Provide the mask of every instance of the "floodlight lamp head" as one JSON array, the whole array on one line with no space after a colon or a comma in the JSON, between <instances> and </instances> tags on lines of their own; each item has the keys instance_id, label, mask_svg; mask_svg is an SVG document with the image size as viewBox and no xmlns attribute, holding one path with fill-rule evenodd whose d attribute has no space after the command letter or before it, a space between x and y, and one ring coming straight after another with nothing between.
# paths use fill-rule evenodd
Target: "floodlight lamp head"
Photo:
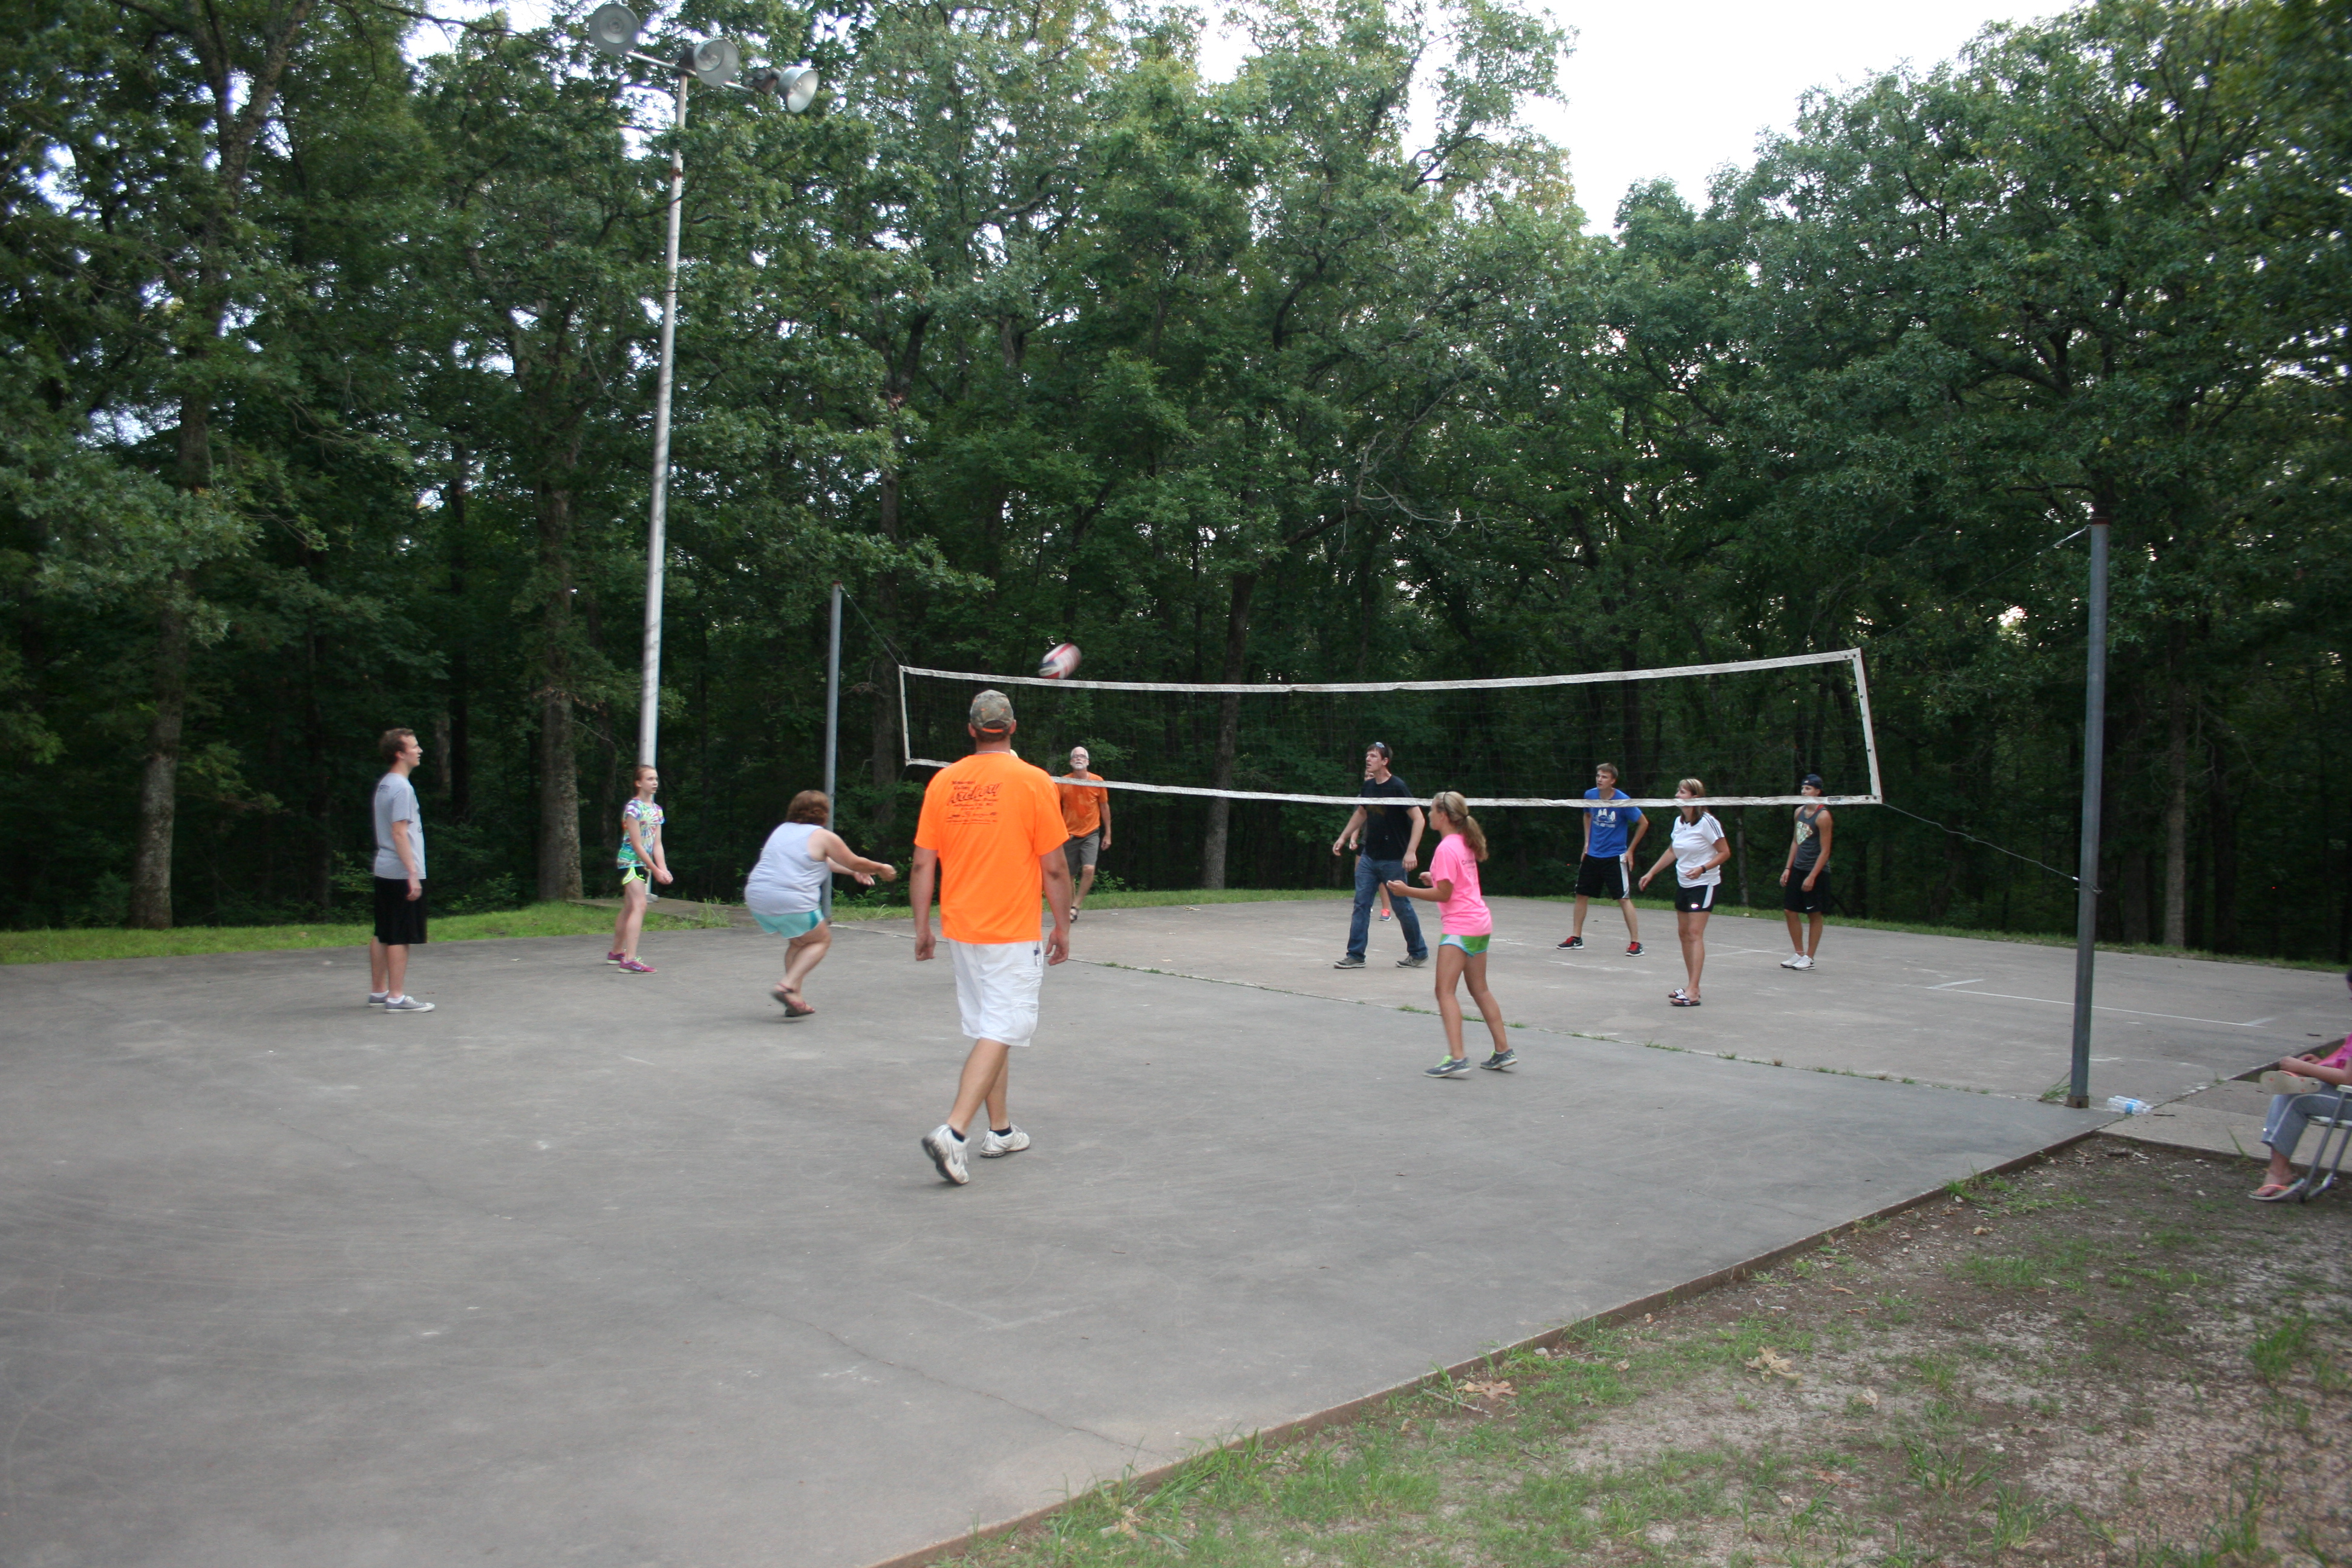
<instances>
[{"instance_id":1,"label":"floodlight lamp head","mask_svg":"<svg viewBox=\"0 0 2352 1568\"><path fill-rule=\"evenodd\" d=\"M770 68L754 73L749 83L754 91L778 96L787 110L794 113L804 112L812 104L821 84L819 74L813 65L802 64L787 68Z\"/></svg>"},{"instance_id":2,"label":"floodlight lamp head","mask_svg":"<svg viewBox=\"0 0 2352 1568\"><path fill-rule=\"evenodd\" d=\"M642 26L640 17L626 5L608 1L591 14L587 25L590 42L602 52L617 58L625 58L633 47Z\"/></svg>"},{"instance_id":3,"label":"floodlight lamp head","mask_svg":"<svg viewBox=\"0 0 2352 1568\"><path fill-rule=\"evenodd\" d=\"M721 38L703 41L691 47L686 57L685 66L705 87L715 88L723 87L733 81L739 73L740 63L740 48L730 40Z\"/></svg>"}]
</instances>

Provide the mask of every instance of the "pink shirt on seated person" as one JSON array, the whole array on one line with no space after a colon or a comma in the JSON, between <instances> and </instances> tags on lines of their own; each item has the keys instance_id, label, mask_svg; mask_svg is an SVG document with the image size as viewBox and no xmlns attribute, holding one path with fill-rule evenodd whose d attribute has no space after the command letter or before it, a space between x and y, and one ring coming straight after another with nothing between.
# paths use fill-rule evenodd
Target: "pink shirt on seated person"
<instances>
[{"instance_id":1,"label":"pink shirt on seated person","mask_svg":"<svg viewBox=\"0 0 2352 1568\"><path fill-rule=\"evenodd\" d=\"M1445 834L1433 856L1429 872L1433 882L1451 882L1453 894L1440 903L1442 935L1486 935L1493 931L1491 913L1481 896L1478 866L1461 834Z\"/></svg>"}]
</instances>

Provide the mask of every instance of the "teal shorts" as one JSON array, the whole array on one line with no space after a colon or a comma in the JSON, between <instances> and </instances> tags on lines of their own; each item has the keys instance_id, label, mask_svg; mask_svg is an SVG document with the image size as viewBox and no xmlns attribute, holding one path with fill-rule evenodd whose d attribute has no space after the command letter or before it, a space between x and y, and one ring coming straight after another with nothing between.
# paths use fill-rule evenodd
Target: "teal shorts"
<instances>
[{"instance_id":1,"label":"teal shorts","mask_svg":"<svg viewBox=\"0 0 2352 1568\"><path fill-rule=\"evenodd\" d=\"M822 910L813 910L772 916L754 911L754 918L761 930L769 934L791 938L796 938L814 931L825 920Z\"/></svg>"},{"instance_id":2,"label":"teal shorts","mask_svg":"<svg viewBox=\"0 0 2352 1568\"><path fill-rule=\"evenodd\" d=\"M1445 933L1441 936L1439 945L1444 946L1451 945L1461 950L1467 955L1479 955L1486 952L1491 937L1490 933L1472 934Z\"/></svg>"}]
</instances>

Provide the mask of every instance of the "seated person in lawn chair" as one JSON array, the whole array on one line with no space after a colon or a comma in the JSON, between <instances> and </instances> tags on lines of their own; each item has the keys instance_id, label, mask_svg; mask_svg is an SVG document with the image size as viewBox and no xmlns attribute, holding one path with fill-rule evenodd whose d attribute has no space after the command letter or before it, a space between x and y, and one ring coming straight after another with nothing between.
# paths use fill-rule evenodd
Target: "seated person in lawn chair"
<instances>
[{"instance_id":1,"label":"seated person in lawn chair","mask_svg":"<svg viewBox=\"0 0 2352 1568\"><path fill-rule=\"evenodd\" d=\"M2352 1036L2328 1054L2315 1052L2282 1058L2278 1068L2261 1074L2260 1085L2273 1093L2262 1140L2271 1152L2263 1184L2251 1195L2258 1201L2272 1202L2308 1198L2332 1185L2346 1150L2339 1145L2332 1163L2326 1159L2330 1139L2341 1131L2346 1134L2339 1143L2352 1143L2352 1129L2342 1125L2347 1119L2347 1087L2352 1085ZM2295 1177L2290 1161L2307 1125L2316 1118L2326 1126L2319 1148L2303 1177Z\"/></svg>"}]
</instances>

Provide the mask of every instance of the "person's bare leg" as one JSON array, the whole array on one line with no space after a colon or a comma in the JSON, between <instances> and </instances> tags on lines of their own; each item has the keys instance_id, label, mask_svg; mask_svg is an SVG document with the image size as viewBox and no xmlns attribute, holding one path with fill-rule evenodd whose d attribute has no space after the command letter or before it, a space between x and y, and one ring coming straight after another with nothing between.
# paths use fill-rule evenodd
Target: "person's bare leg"
<instances>
[{"instance_id":1,"label":"person's bare leg","mask_svg":"<svg viewBox=\"0 0 2352 1568\"><path fill-rule=\"evenodd\" d=\"M785 965L781 988L797 996L809 974L818 966L829 952L830 937L830 921L824 921L810 931L791 940L787 943Z\"/></svg>"},{"instance_id":2,"label":"person's bare leg","mask_svg":"<svg viewBox=\"0 0 2352 1568\"><path fill-rule=\"evenodd\" d=\"M1437 954L1437 970L1434 984L1435 998L1446 1037L1449 1057L1455 1059L1464 1058L1463 1028L1463 1012L1456 991L1465 965L1465 955L1461 948L1441 943Z\"/></svg>"},{"instance_id":3,"label":"person's bare leg","mask_svg":"<svg viewBox=\"0 0 2352 1568\"><path fill-rule=\"evenodd\" d=\"M1629 897L1618 901L1627 930L1629 942L1639 942L1638 922L1633 900Z\"/></svg>"},{"instance_id":4,"label":"person's bare leg","mask_svg":"<svg viewBox=\"0 0 2352 1568\"><path fill-rule=\"evenodd\" d=\"M1795 910L1784 910L1784 918L1792 947L1792 952L1802 954L1807 951L1804 940L1801 916Z\"/></svg>"},{"instance_id":5,"label":"person's bare leg","mask_svg":"<svg viewBox=\"0 0 2352 1568\"><path fill-rule=\"evenodd\" d=\"M1811 916L1810 928L1811 943L1805 950L1809 957L1816 957L1821 942L1823 929L1823 918L1819 912Z\"/></svg>"},{"instance_id":6,"label":"person's bare leg","mask_svg":"<svg viewBox=\"0 0 2352 1568\"><path fill-rule=\"evenodd\" d=\"M1091 864L1082 866L1075 900L1076 906L1081 909L1096 879L1097 867Z\"/></svg>"},{"instance_id":7,"label":"person's bare leg","mask_svg":"<svg viewBox=\"0 0 2352 1568\"><path fill-rule=\"evenodd\" d=\"M1710 912L1702 910L1690 915L1691 933L1685 947L1686 966L1689 973L1688 994L1694 1001L1699 999L1701 977L1706 959L1705 933Z\"/></svg>"},{"instance_id":8,"label":"person's bare leg","mask_svg":"<svg viewBox=\"0 0 2352 1568\"><path fill-rule=\"evenodd\" d=\"M1679 940L1685 963L1686 974L1685 994L1694 995L1697 994L1702 960L1697 956L1699 941L1696 923L1700 917L1693 912L1678 910L1676 916Z\"/></svg>"},{"instance_id":9,"label":"person's bare leg","mask_svg":"<svg viewBox=\"0 0 2352 1568\"><path fill-rule=\"evenodd\" d=\"M369 945L370 965L370 989L372 993L382 994L387 991L388 948L380 941L372 938Z\"/></svg>"},{"instance_id":10,"label":"person's bare leg","mask_svg":"<svg viewBox=\"0 0 2352 1568\"><path fill-rule=\"evenodd\" d=\"M1573 906L1571 939L1580 939L1589 904L1589 897L1579 893Z\"/></svg>"},{"instance_id":11,"label":"person's bare leg","mask_svg":"<svg viewBox=\"0 0 2352 1568\"><path fill-rule=\"evenodd\" d=\"M386 944L383 949L385 955L385 981L383 988L390 996L396 998L404 994L404 978L409 952L409 944Z\"/></svg>"},{"instance_id":12,"label":"person's bare leg","mask_svg":"<svg viewBox=\"0 0 2352 1568\"><path fill-rule=\"evenodd\" d=\"M989 1113L991 1129L1010 1128L1008 1100L1010 1053L1007 1049L984 1096L984 1101Z\"/></svg>"},{"instance_id":13,"label":"person's bare leg","mask_svg":"<svg viewBox=\"0 0 2352 1568\"><path fill-rule=\"evenodd\" d=\"M646 907L647 885L642 882L634 882L624 888L622 911L616 927L615 948L628 960L635 960Z\"/></svg>"},{"instance_id":14,"label":"person's bare leg","mask_svg":"<svg viewBox=\"0 0 2352 1568\"><path fill-rule=\"evenodd\" d=\"M2285 1185L2290 1184L2295 1179L2291 1163L2286 1153L2273 1147L2270 1152L2271 1157L2265 1177L2266 1184Z\"/></svg>"},{"instance_id":15,"label":"person's bare leg","mask_svg":"<svg viewBox=\"0 0 2352 1568\"><path fill-rule=\"evenodd\" d=\"M1469 957L1465 970L1468 988L1492 1038L1494 1054L1499 1056L1509 1048L1501 1010L1486 984L1487 954L1483 953Z\"/></svg>"},{"instance_id":16,"label":"person's bare leg","mask_svg":"<svg viewBox=\"0 0 2352 1568\"><path fill-rule=\"evenodd\" d=\"M1010 1048L1002 1042L983 1039L975 1041L962 1069L953 1107L946 1122L958 1133L963 1135L984 1102L993 1097L992 1111L1003 1105Z\"/></svg>"}]
</instances>

